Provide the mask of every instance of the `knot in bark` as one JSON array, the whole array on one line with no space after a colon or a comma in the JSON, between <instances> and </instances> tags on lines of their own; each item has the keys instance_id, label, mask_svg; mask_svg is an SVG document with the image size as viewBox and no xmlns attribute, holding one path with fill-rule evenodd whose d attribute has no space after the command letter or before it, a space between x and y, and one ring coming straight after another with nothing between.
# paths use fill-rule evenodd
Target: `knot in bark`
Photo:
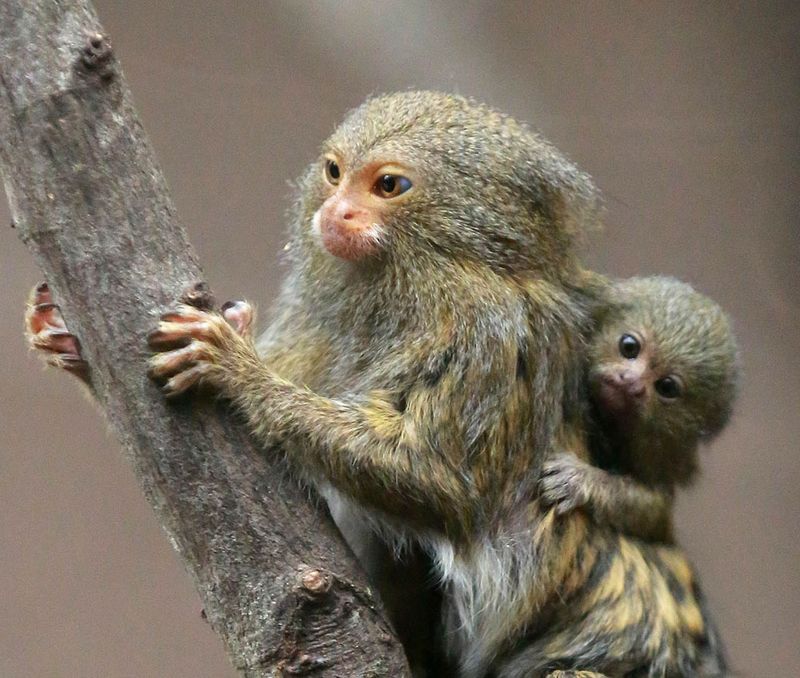
<instances>
[{"instance_id":1,"label":"knot in bark","mask_svg":"<svg viewBox=\"0 0 800 678\"><path fill-rule=\"evenodd\" d=\"M114 74L113 61L113 50L107 35L96 32L92 32L87 37L84 45L82 49L77 63L78 69L86 74L93 73L97 75L103 80L107 80L112 78Z\"/></svg>"},{"instance_id":2,"label":"knot in bark","mask_svg":"<svg viewBox=\"0 0 800 678\"><path fill-rule=\"evenodd\" d=\"M331 574L320 569L312 568L308 568L301 573L300 578L300 583L303 591L316 597L322 596L330 591L333 582L333 578Z\"/></svg>"}]
</instances>

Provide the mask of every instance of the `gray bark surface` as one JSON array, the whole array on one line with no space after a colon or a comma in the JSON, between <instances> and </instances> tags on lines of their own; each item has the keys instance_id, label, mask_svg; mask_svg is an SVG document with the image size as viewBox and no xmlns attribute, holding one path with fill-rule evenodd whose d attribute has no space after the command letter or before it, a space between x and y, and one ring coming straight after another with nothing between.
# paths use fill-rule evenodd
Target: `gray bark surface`
<instances>
[{"instance_id":1,"label":"gray bark surface","mask_svg":"<svg viewBox=\"0 0 800 678\"><path fill-rule=\"evenodd\" d=\"M146 334L189 286L203 282L197 259L179 222L161 172L134 109L123 75L90 3L83 0L0 0L0 166L15 226L44 273L71 331L80 338L97 399L129 458L145 494L195 582L210 623L220 633L232 662L245 675L408 676L407 663L356 563L326 512L308 501L307 492L286 477L279 460L259 450L225 406L198 398L168 404L146 376Z\"/></svg>"}]
</instances>

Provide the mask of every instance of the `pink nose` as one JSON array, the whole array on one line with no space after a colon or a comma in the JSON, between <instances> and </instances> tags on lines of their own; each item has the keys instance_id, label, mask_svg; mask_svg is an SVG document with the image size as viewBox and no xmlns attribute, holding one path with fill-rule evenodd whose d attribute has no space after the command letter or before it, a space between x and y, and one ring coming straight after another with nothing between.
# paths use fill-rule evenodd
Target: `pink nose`
<instances>
[{"instance_id":1,"label":"pink nose","mask_svg":"<svg viewBox=\"0 0 800 678\"><path fill-rule=\"evenodd\" d=\"M340 199L333 205L332 214L333 218L345 221L360 221L367 217L367 211L357 206L350 201L345 199Z\"/></svg>"},{"instance_id":2,"label":"pink nose","mask_svg":"<svg viewBox=\"0 0 800 678\"><path fill-rule=\"evenodd\" d=\"M645 386L640 375L633 371L629 370L615 371L603 375L603 381L619 391L634 399L639 399L643 397L645 393Z\"/></svg>"}]
</instances>

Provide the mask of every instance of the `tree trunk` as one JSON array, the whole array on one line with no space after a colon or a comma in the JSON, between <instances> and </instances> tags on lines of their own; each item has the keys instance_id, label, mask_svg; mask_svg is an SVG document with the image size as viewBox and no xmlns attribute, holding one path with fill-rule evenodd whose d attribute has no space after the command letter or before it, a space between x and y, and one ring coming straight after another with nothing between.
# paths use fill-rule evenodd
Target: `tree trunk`
<instances>
[{"instance_id":1,"label":"tree trunk","mask_svg":"<svg viewBox=\"0 0 800 678\"><path fill-rule=\"evenodd\" d=\"M358 567L327 514L309 502L305 491L287 478L279 462L256 448L245 430L224 407L199 399L168 405L146 375L146 335L162 311L173 305L187 287L203 281L196 257L177 218L162 175L134 109L123 75L90 3L85 0L0 0L0 167L17 230L44 272L70 329L80 338L97 398L128 455L147 498L194 579L209 621L222 637L232 662L246 676L312 673L316 676L408 676L407 663Z\"/></svg>"}]
</instances>

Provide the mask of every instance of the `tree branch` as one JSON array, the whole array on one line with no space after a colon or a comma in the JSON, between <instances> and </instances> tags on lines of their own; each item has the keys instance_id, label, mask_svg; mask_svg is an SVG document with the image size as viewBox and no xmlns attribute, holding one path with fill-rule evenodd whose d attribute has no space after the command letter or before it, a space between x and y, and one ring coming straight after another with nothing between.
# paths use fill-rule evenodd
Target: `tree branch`
<instances>
[{"instance_id":1,"label":"tree branch","mask_svg":"<svg viewBox=\"0 0 800 678\"><path fill-rule=\"evenodd\" d=\"M407 664L353 558L326 513L313 507L296 483L287 481L279 462L259 451L223 406L197 400L175 405L167 404L146 376L146 335L163 309L170 307L188 286L203 280L197 259L177 218L162 175L134 109L129 91L90 2L83 0L0 0L0 168L18 233L37 260L57 298L70 329L80 338L97 398L128 455L147 498L194 579L211 625L221 634L233 664L249 677L313 672L317 676L407 676Z\"/></svg>"}]
</instances>

